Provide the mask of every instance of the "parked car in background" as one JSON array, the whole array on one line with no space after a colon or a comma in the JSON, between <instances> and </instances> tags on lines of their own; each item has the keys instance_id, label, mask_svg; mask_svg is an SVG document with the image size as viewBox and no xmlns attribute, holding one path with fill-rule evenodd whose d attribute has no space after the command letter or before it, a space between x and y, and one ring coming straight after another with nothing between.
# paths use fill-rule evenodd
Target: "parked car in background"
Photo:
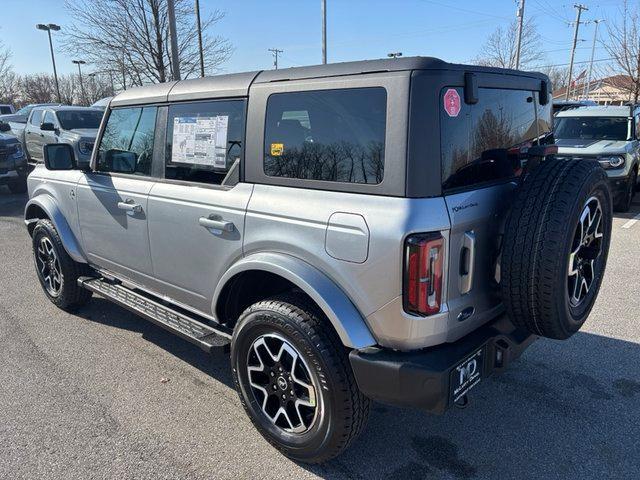
<instances>
[{"instance_id":1,"label":"parked car in background","mask_svg":"<svg viewBox=\"0 0 640 480\"><path fill-rule=\"evenodd\" d=\"M72 145L77 159L80 164L88 164L90 159L98 129L103 116L103 111L99 109L88 107L62 106L53 106L49 107L37 107L32 110L24 131L24 141L29 161L32 164L43 161L42 149L44 145L52 143L66 143Z\"/></svg>"},{"instance_id":2,"label":"parked car in background","mask_svg":"<svg viewBox=\"0 0 640 480\"><path fill-rule=\"evenodd\" d=\"M556 115L554 135L558 149L558 158L572 159L597 160L606 171L609 178L609 183L614 199L614 208L623 212L629 211L637 185L640 151L640 108L631 106L590 106L562 111Z\"/></svg>"},{"instance_id":3,"label":"parked car in background","mask_svg":"<svg viewBox=\"0 0 640 480\"><path fill-rule=\"evenodd\" d=\"M13 105L7 104L0 104L0 114L13 114L15 111L15 107L14 109Z\"/></svg>"},{"instance_id":4,"label":"parked car in background","mask_svg":"<svg viewBox=\"0 0 640 480\"><path fill-rule=\"evenodd\" d=\"M584 106L596 106L597 104L596 102L588 100L553 100L553 114L555 115L560 112L566 110L577 108Z\"/></svg>"},{"instance_id":5,"label":"parked car in background","mask_svg":"<svg viewBox=\"0 0 640 480\"><path fill-rule=\"evenodd\" d=\"M12 193L20 193L26 191L27 163L21 143L15 136L8 133L9 129L9 125L0 121L0 185L7 185Z\"/></svg>"},{"instance_id":6,"label":"parked car in background","mask_svg":"<svg viewBox=\"0 0 640 480\"><path fill-rule=\"evenodd\" d=\"M90 106L94 108L99 108L103 110L105 110L108 106L113 97L106 97L97 101L93 104Z\"/></svg>"},{"instance_id":7,"label":"parked car in background","mask_svg":"<svg viewBox=\"0 0 640 480\"><path fill-rule=\"evenodd\" d=\"M48 106L61 105L57 103L45 103L43 104L30 104L20 109L16 113L8 112L4 115L0 115L0 121L11 123L20 123L25 124L31 111L37 107Z\"/></svg>"}]
</instances>

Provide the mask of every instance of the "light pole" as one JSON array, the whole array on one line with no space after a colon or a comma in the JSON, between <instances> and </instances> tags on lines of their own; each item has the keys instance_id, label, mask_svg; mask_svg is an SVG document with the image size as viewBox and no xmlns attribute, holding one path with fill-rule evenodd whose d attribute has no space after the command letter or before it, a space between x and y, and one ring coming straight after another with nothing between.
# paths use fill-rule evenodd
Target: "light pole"
<instances>
[{"instance_id":1,"label":"light pole","mask_svg":"<svg viewBox=\"0 0 640 480\"><path fill-rule=\"evenodd\" d=\"M523 30L524 22L524 16L525 0L520 0L517 12L518 24L517 43L516 50L515 69L518 70L520 66L521 47Z\"/></svg>"},{"instance_id":2,"label":"light pole","mask_svg":"<svg viewBox=\"0 0 640 480\"><path fill-rule=\"evenodd\" d=\"M387 57L392 58L398 58L402 56L403 55L402 52L391 52L387 54Z\"/></svg>"},{"instance_id":3,"label":"light pole","mask_svg":"<svg viewBox=\"0 0 640 480\"><path fill-rule=\"evenodd\" d=\"M200 13L199 0L195 0L195 8L197 24L198 39L199 51L200 63L200 67L201 77L205 76L204 64L203 47L202 41L201 20Z\"/></svg>"},{"instance_id":4,"label":"light pole","mask_svg":"<svg viewBox=\"0 0 640 480\"><path fill-rule=\"evenodd\" d=\"M325 64L327 63L327 24L326 26L327 18L327 9L326 0L321 0L322 18L322 63Z\"/></svg>"},{"instance_id":5,"label":"light pole","mask_svg":"<svg viewBox=\"0 0 640 480\"><path fill-rule=\"evenodd\" d=\"M167 12L170 41L171 63L173 80L181 80L178 50L177 31L175 13L175 7L174 0L167 0Z\"/></svg>"},{"instance_id":6,"label":"light pole","mask_svg":"<svg viewBox=\"0 0 640 480\"><path fill-rule=\"evenodd\" d=\"M587 82L585 89L584 96L585 100L587 100L590 93L590 90L592 75L593 66L595 50L597 39L598 27L600 23L606 20L593 20L593 23L595 23L595 27L591 55L590 63Z\"/></svg>"},{"instance_id":7,"label":"light pole","mask_svg":"<svg viewBox=\"0 0 640 480\"><path fill-rule=\"evenodd\" d=\"M49 42L54 74L54 77L58 102L61 103L61 99L57 74L54 52L52 42L51 31L57 31L61 30L59 25L49 23L51 24L37 24L36 27L37 29L47 31L48 35Z\"/></svg>"},{"instance_id":8,"label":"light pole","mask_svg":"<svg viewBox=\"0 0 640 480\"><path fill-rule=\"evenodd\" d=\"M83 101L87 99L86 98L84 88L82 75L81 66L82 65L86 64L86 62L82 60L72 60L72 63L76 64L78 67L79 76L81 92Z\"/></svg>"}]
</instances>

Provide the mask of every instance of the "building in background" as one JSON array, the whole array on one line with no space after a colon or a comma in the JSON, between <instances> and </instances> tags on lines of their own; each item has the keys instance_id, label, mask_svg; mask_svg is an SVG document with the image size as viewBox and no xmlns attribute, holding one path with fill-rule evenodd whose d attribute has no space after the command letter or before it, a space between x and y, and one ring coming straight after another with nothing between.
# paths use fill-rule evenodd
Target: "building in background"
<instances>
[{"instance_id":1,"label":"building in background","mask_svg":"<svg viewBox=\"0 0 640 480\"><path fill-rule=\"evenodd\" d=\"M632 82L630 77L625 75L615 75L590 82L589 95L585 97L586 83L579 83L572 85L571 90L570 98L580 100L590 100L602 105L621 105L631 102L633 98L632 89ZM553 92L553 100L564 100L566 91L566 87Z\"/></svg>"}]
</instances>

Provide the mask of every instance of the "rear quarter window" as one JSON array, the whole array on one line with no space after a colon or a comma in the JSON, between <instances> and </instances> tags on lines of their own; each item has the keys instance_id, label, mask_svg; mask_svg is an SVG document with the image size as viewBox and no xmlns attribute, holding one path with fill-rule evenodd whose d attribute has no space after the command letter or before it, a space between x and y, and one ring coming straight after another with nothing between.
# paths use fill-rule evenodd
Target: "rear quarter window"
<instances>
[{"instance_id":1,"label":"rear quarter window","mask_svg":"<svg viewBox=\"0 0 640 480\"><path fill-rule=\"evenodd\" d=\"M387 99L386 90L381 87L362 88L325 90L272 94L268 99L266 117L264 153L264 173L269 176L323 181L368 184L380 184L384 176L384 162Z\"/></svg>"},{"instance_id":2,"label":"rear quarter window","mask_svg":"<svg viewBox=\"0 0 640 480\"><path fill-rule=\"evenodd\" d=\"M525 159L519 149L536 144L551 132L551 105L540 106L538 102L538 93L530 91L479 88L478 103L469 105L461 101L460 111L457 116L450 115L442 106L440 115L441 121L441 142L442 184L444 192L473 188L517 177L521 174ZM444 105L444 95L450 88L444 88L441 94L441 105ZM462 87L456 89L460 99L464 98Z\"/></svg>"}]
</instances>

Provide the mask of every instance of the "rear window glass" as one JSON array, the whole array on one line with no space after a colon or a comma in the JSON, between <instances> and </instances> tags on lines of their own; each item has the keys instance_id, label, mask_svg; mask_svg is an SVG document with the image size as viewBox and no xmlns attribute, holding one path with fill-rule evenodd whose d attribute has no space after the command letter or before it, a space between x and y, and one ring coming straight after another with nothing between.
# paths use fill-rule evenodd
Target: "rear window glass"
<instances>
[{"instance_id":1,"label":"rear window glass","mask_svg":"<svg viewBox=\"0 0 640 480\"><path fill-rule=\"evenodd\" d=\"M0 114L11 114L11 108L7 106L0 106Z\"/></svg>"},{"instance_id":2,"label":"rear window glass","mask_svg":"<svg viewBox=\"0 0 640 480\"><path fill-rule=\"evenodd\" d=\"M628 139L628 119L625 117L611 117L607 118L599 117L557 117L554 136L557 139L618 140L623 141Z\"/></svg>"},{"instance_id":3,"label":"rear window glass","mask_svg":"<svg viewBox=\"0 0 640 480\"><path fill-rule=\"evenodd\" d=\"M379 184L383 181L386 120L386 90L382 87L328 90L273 94L268 98L265 133L264 173L269 176L363 184Z\"/></svg>"},{"instance_id":4,"label":"rear window glass","mask_svg":"<svg viewBox=\"0 0 640 480\"><path fill-rule=\"evenodd\" d=\"M520 149L531 146L548 137L551 129L551 104L539 106L537 92L518 90L507 90L479 88L478 103L469 105L459 100L460 107L457 116L454 109L448 112L443 106L441 110L441 130L442 182L444 190L463 189L513 178L520 175L526 160ZM446 88L441 91L441 105L444 105L446 92L453 89ZM463 88L457 88L458 99L463 99Z\"/></svg>"},{"instance_id":5,"label":"rear window glass","mask_svg":"<svg viewBox=\"0 0 640 480\"><path fill-rule=\"evenodd\" d=\"M103 111L97 110L61 110L57 112L58 119L63 129L68 130L87 128L88 129L95 129L99 128L103 115Z\"/></svg>"}]
</instances>

